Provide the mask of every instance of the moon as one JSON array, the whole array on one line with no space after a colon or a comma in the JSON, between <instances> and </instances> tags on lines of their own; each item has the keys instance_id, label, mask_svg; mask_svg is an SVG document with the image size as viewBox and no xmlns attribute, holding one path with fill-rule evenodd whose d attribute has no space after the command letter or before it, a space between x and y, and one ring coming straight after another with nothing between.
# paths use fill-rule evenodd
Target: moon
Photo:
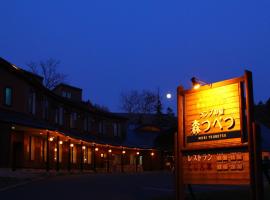
<instances>
[{"instance_id":1,"label":"moon","mask_svg":"<svg viewBox=\"0 0 270 200\"><path fill-rule=\"evenodd\" d=\"M172 94L171 93L167 93L166 96L167 99L171 99L172 98Z\"/></svg>"}]
</instances>

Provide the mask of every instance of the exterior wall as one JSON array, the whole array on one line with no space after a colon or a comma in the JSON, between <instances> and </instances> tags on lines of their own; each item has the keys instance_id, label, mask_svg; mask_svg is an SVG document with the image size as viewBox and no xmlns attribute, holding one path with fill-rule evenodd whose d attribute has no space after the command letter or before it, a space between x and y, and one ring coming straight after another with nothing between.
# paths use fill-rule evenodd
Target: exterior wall
<instances>
[{"instance_id":1,"label":"exterior wall","mask_svg":"<svg viewBox=\"0 0 270 200\"><path fill-rule=\"evenodd\" d=\"M30 88L25 82L13 75L9 72L4 69L0 67L0 108L2 108L18 112L21 112L26 113L27 103L27 95ZM11 87L13 90L12 106L11 107L7 106L4 105L3 92L5 87Z\"/></svg>"},{"instance_id":2,"label":"exterior wall","mask_svg":"<svg viewBox=\"0 0 270 200\"><path fill-rule=\"evenodd\" d=\"M10 146L11 140L11 128L8 124L0 123L0 159L0 167L10 167L11 165L11 158L10 160L11 152Z\"/></svg>"},{"instance_id":3,"label":"exterior wall","mask_svg":"<svg viewBox=\"0 0 270 200\"><path fill-rule=\"evenodd\" d=\"M136 155L137 149L126 149L124 154L121 147L96 144L100 150L96 152L92 143L84 142L78 139L68 137L59 132L67 133L72 132L78 138L87 134L101 136L100 138L106 138L112 141L125 138L126 123L120 118L116 117L109 113L94 112L82 102L77 102L73 103L63 98L56 95L43 87L39 81L33 81L22 78L14 74L24 72L11 66L11 72L0 65L0 112L3 111L15 114L20 114L23 118L54 127L60 132L50 131L43 129L38 129L24 125L23 121L18 124L0 123L0 167L23 168L61 169L59 170L89 169L112 172L119 171L125 171L146 170L153 169L155 165L151 162L151 167L149 167L148 158L141 154L142 158L140 164ZM9 87L13 89L12 105L8 107L3 104L3 92L5 87ZM34 113L31 113L29 107L29 100L31 92L35 93ZM85 118L90 117L89 128L85 131ZM63 123L60 123L59 108L63 108ZM76 118L74 121L74 126L71 126L71 117L72 113L76 113ZM74 98L78 99L81 94L78 89ZM61 155L59 158L59 166L57 163L57 153L61 151ZM54 138L51 142L47 136L47 132ZM59 137L63 144L59 145L57 139ZM107 152L110 147L113 152ZM71 144L75 145L71 148Z\"/></svg>"}]
</instances>

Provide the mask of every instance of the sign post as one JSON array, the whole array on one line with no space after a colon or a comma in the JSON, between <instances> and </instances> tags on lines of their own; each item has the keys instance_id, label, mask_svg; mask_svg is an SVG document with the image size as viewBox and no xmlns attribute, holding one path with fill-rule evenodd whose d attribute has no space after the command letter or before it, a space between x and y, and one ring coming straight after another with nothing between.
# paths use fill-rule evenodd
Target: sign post
<instances>
[{"instance_id":1,"label":"sign post","mask_svg":"<svg viewBox=\"0 0 270 200\"><path fill-rule=\"evenodd\" d=\"M254 104L253 99L252 76L251 72L245 70L245 75L241 77L205 85L198 89L185 90L180 86L177 91L178 95L178 131L175 151L176 155L176 200L184 200L185 196L185 189L187 185L197 184L232 185L250 185L251 189L251 199L256 200L261 200L263 191L261 173L261 152L259 142L259 132L256 124L255 126L253 108Z\"/></svg>"}]
</instances>

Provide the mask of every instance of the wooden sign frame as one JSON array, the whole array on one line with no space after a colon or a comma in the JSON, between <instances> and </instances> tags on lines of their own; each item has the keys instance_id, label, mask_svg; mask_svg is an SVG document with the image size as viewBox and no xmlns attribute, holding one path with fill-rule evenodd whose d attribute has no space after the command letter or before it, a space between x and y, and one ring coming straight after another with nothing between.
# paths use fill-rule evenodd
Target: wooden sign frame
<instances>
[{"instance_id":1,"label":"wooden sign frame","mask_svg":"<svg viewBox=\"0 0 270 200\"><path fill-rule=\"evenodd\" d=\"M198 90L185 90L180 85L177 89L178 123L178 131L175 138L176 177L176 200L185 200L185 189L187 185L194 184L216 184L239 185L246 184L250 185L251 192L250 194L252 200L261 200L263 197L263 185L261 167L261 163L260 134L258 125L255 124L254 117L254 108L252 74L250 71L245 71L244 76L207 85L203 86ZM188 117L185 104L185 100L189 94L195 94L199 92L207 91L216 88L230 85L238 83L240 96L239 99L240 127L240 133L238 140L230 140L230 138L226 138L219 143L215 140L207 141L196 141L196 137L194 136L195 139L193 144L187 142L187 128L186 118ZM241 180L241 176L239 176L239 180L229 179L226 172L222 175L218 174L212 181L206 174L205 179L198 178L201 173L192 172L193 168L188 176L192 175L190 179L187 180L187 165L186 167L187 159L191 161L195 154L201 160L203 155L210 155L215 156L215 162L217 162L217 154L220 152L227 152L230 154L233 152L243 152L248 159L245 161L248 168L245 172L248 177L245 181ZM218 164L212 163L207 163L205 165L209 165L211 170L211 166L219 167ZM208 157L204 156L205 163ZM221 179L225 176L227 181ZM200 167L204 168L203 163ZM230 142L222 142L226 140ZM197 165L194 163L193 167ZM238 141L236 142L231 142L232 141ZM195 159L197 162L198 158ZM207 140L210 139L206 137Z\"/></svg>"}]
</instances>

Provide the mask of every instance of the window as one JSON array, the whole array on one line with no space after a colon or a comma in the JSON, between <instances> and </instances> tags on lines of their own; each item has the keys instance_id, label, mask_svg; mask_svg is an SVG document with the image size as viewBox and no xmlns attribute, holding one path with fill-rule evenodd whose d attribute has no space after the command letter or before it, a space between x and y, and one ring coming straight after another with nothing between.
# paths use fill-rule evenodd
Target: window
<instances>
[{"instance_id":1,"label":"window","mask_svg":"<svg viewBox=\"0 0 270 200\"><path fill-rule=\"evenodd\" d=\"M36 112L36 93L33 91L31 91L28 98L28 110L31 114L35 114Z\"/></svg>"},{"instance_id":2,"label":"window","mask_svg":"<svg viewBox=\"0 0 270 200\"><path fill-rule=\"evenodd\" d=\"M103 125L102 121L99 121L98 125L99 129L99 133L102 134L103 132L103 127L102 123Z\"/></svg>"},{"instance_id":3,"label":"window","mask_svg":"<svg viewBox=\"0 0 270 200\"><path fill-rule=\"evenodd\" d=\"M60 107L59 110L59 124L62 125L64 124L64 111L63 107Z\"/></svg>"},{"instance_id":4,"label":"window","mask_svg":"<svg viewBox=\"0 0 270 200\"><path fill-rule=\"evenodd\" d=\"M35 138L31 136L29 136L29 160L32 161L35 159Z\"/></svg>"},{"instance_id":5,"label":"window","mask_svg":"<svg viewBox=\"0 0 270 200\"><path fill-rule=\"evenodd\" d=\"M90 164L92 163L92 153L91 148L87 148L87 163Z\"/></svg>"},{"instance_id":6,"label":"window","mask_svg":"<svg viewBox=\"0 0 270 200\"><path fill-rule=\"evenodd\" d=\"M62 92L62 97L69 98L70 100L71 96L71 92L63 91Z\"/></svg>"},{"instance_id":7,"label":"window","mask_svg":"<svg viewBox=\"0 0 270 200\"><path fill-rule=\"evenodd\" d=\"M84 131L88 131L87 132L91 130L92 120L90 117L85 117L84 120Z\"/></svg>"},{"instance_id":8,"label":"window","mask_svg":"<svg viewBox=\"0 0 270 200\"><path fill-rule=\"evenodd\" d=\"M71 150L70 161L72 163L76 163L77 159L77 150L75 144L72 148L71 146Z\"/></svg>"},{"instance_id":9,"label":"window","mask_svg":"<svg viewBox=\"0 0 270 200\"><path fill-rule=\"evenodd\" d=\"M76 127L77 113L73 112L72 112L70 116L70 128L75 128Z\"/></svg>"},{"instance_id":10,"label":"window","mask_svg":"<svg viewBox=\"0 0 270 200\"><path fill-rule=\"evenodd\" d=\"M44 119L48 120L49 112L49 103L47 97L44 97L42 103L42 115L43 119Z\"/></svg>"},{"instance_id":11,"label":"window","mask_svg":"<svg viewBox=\"0 0 270 200\"><path fill-rule=\"evenodd\" d=\"M113 123L113 134L115 137L118 136L118 124L117 123Z\"/></svg>"},{"instance_id":12,"label":"window","mask_svg":"<svg viewBox=\"0 0 270 200\"><path fill-rule=\"evenodd\" d=\"M54 115L54 120L55 124L58 124L59 122L59 108L55 108Z\"/></svg>"},{"instance_id":13,"label":"window","mask_svg":"<svg viewBox=\"0 0 270 200\"><path fill-rule=\"evenodd\" d=\"M4 105L9 106L13 105L12 104L13 94L12 88L8 87L7 87L5 88L4 89Z\"/></svg>"}]
</instances>

